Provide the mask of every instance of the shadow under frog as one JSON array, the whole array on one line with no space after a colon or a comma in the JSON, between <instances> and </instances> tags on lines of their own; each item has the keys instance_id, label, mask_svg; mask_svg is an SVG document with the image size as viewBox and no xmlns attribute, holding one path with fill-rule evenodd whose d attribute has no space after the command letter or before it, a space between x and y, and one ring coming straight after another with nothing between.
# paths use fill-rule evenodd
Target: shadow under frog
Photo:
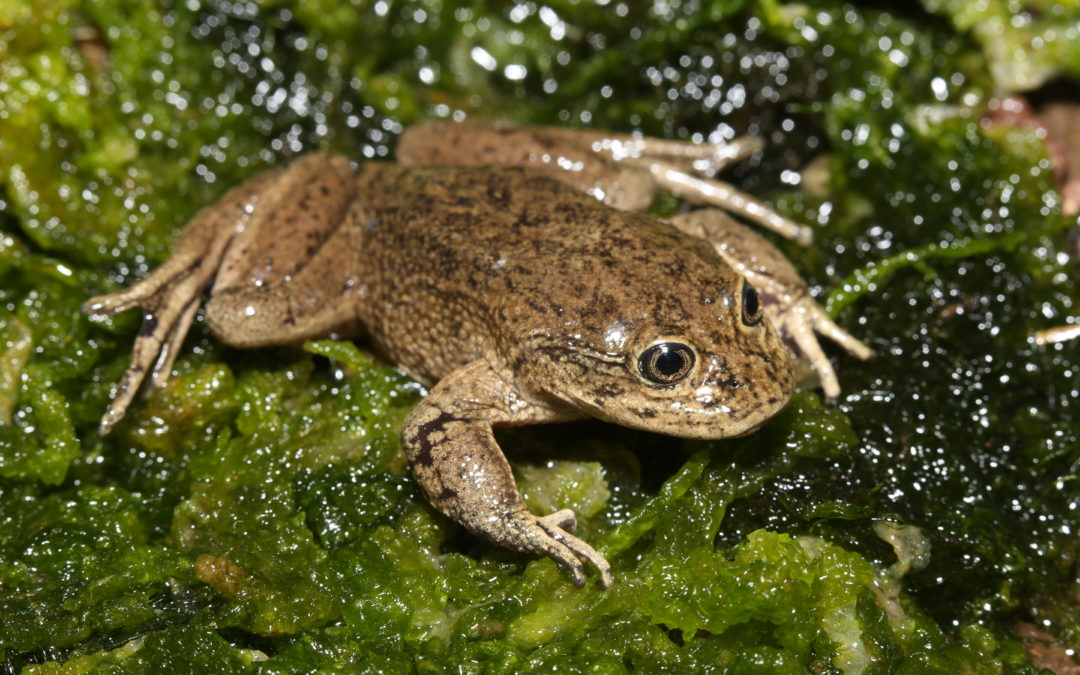
<instances>
[{"instance_id":1,"label":"shadow under frog","mask_svg":"<svg viewBox=\"0 0 1080 675\"><path fill-rule=\"evenodd\" d=\"M493 123L431 123L406 132L398 154L405 164L368 162L356 169L340 156L320 152L254 177L202 211L185 227L171 257L143 281L85 304L88 314L110 314L141 306L145 318L130 365L100 426L105 434L120 420L148 374L147 390L164 384L195 313L205 303L205 322L219 339L238 348L288 344L326 336L363 336L430 391L407 418L401 437L414 474L432 505L473 532L509 549L549 556L568 569L576 586L585 584L585 562L596 566L603 589L614 583L608 561L572 533L576 516L568 509L540 517L527 511L492 428L594 417L638 429L684 437L715 439L750 434L784 407L794 387L788 346L805 354L818 369L827 395L838 393L835 376L814 335L817 330L864 359L871 351L828 320L789 263L764 239L713 208L664 221L626 209L647 205L656 189L673 189L702 202L723 205L790 236L805 240L807 231L701 173L728 160L722 148L549 129L526 130ZM467 166L441 167L454 156Z\"/></svg>"}]
</instances>

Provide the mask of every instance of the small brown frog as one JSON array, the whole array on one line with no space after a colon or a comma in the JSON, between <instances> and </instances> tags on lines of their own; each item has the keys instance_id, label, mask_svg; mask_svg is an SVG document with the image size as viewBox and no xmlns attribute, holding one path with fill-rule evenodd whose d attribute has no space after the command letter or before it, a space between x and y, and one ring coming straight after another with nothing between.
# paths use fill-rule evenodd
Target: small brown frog
<instances>
[{"instance_id":1,"label":"small brown frog","mask_svg":"<svg viewBox=\"0 0 1080 675\"><path fill-rule=\"evenodd\" d=\"M131 363L100 426L105 434L121 419L149 370L149 390L166 382L184 337L203 300L207 326L221 341L240 347L291 344L326 336L362 336L414 378L432 388L407 418L401 439L415 476L432 505L473 532L509 549L550 556L569 570L576 586L585 584L584 562L596 566L604 589L614 582L608 561L572 533L576 518L570 509L539 517L527 511L492 428L594 417L639 429L691 438L729 438L753 432L785 406L794 387L787 341L811 358L829 396L839 392L834 372L815 339L817 330L862 359L871 351L828 319L790 264L766 240L713 209L664 221L628 210L645 207L660 187L732 210L800 240L809 240L808 230L776 215L762 204L700 174L746 154L754 142L718 147L555 129L522 129L494 123L433 123L409 129L400 141L399 164L369 162L355 168L343 157L319 152L251 179L196 215L183 231L173 255L147 278L122 291L88 300L84 312L109 315L139 306L145 314Z\"/></svg>"}]
</instances>

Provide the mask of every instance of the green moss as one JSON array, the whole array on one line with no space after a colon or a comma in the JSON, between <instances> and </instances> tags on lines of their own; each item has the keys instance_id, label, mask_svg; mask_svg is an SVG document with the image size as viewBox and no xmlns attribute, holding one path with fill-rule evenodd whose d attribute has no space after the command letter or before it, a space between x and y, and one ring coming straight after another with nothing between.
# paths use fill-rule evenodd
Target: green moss
<instances>
[{"instance_id":1,"label":"green moss","mask_svg":"<svg viewBox=\"0 0 1080 675\"><path fill-rule=\"evenodd\" d=\"M922 4L929 11L945 16L957 30L970 32L986 54L988 67L999 87L1013 92L1033 89L1060 74L1066 73L1074 77L1080 75L1080 50L1073 6L1040 0L1012 3L997 0L975 3L952 0L923 0Z\"/></svg>"},{"instance_id":2,"label":"green moss","mask_svg":"<svg viewBox=\"0 0 1080 675\"><path fill-rule=\"evenodd\" d=\"M990 40L1003 8L926 2L929 13L893 14L836 3L743 2L517 6L399 2L153 3L142 0L57 0L0 5L0 613L0 657L9 672L566 672L1030 672L1022 646L1009 637L1016 617L1037 617L1075 648L1080 626L1069 597L1077 555L1074 468L1080 456L1076 343L1037 347L1028 336L1074 312L1045 148L1029 131L988 127L980 120L986 100L1004 84L1001 54L1016 42L1077 21L1056 6ZM404 123L459 111L540 123L632 129L674 137L762 133L772 144L728 177L818 228L818 245L806 252L781 242L841 322L877 349L871 363L839 358L845 397L834 406L803 390L780 416L748 438L719 443L686 442L593 423L499 431L529 502L536 510L576 509L582 533L610 558L619 580L612 590L574 589L552 561L502 551L472 537L428 507L407 472L397 434L422 389L353 343L320 341L298 350L225 350L197 322L168 385L136 405L114 434L101 440L94 429L128 360L137 316L91 321L77 311L84 298L128 284L166 256L178 226L232 184L308 148L329 147L366 159L387 157ZM1073 72L1078 40L1061 30L1053 49L1038 51L1037 73ZM789 173L823 152L830 177L818 191L791 191ZM675 199L660 198L658 213L680 209Z\"/></svg>"},{"instance_id":3,"label":"green moss","mask_svg":"<svg viewBox=\"0 0 1080 675\"><path fill-rule=\"evenodd\" d=\"M210 673L246 673L252 671L251 665L256 655L232 647L211 629L178 626L139 637L111 651L74 656L64 663L50 662L27 667L23 672L29 675L77 675L108 672L117 674L161 672ZM182 650L175 648L179 643L184 646Z\"/></svg>"}]
</instances>

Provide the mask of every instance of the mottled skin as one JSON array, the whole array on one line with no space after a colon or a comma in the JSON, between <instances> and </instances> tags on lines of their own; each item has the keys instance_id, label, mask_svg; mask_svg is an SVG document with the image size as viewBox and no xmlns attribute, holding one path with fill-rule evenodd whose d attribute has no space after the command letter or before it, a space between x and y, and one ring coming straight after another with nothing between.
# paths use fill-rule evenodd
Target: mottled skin
<instances>
[{"instance_id":1,"label":"mottled skin","mask_svg":"<svg viewBox=\"0 0 1080 675\"><path fill-rule=\"evenodd\" d=\"M119 421L153 363L151 387L164 383L194 314L206 294L205 319L212 332L227 344L245 347L284 344L325 336L365 336L387 357L432 389L408 417L401 439L418 482L435 507L470 530L508 548L548 555L569 569L577 586L584 584L584 561L597 567L603 588L613 583L608 561L571 533L576 520L569 509L539 518L526 510L492 427L562 421L589 416L640 429L693 438L728 438L752 432L786 405L793 386L788 350L772 323L814 334L800 307L812 302L794 271L770 245L717 212L672 223L606 206L551 171L515 167L421 168L371 162L355 170L342 157L319 153L251 179L196 216L182 234L173 256L145 280L124 291L90 300L85 308L90 313L115 313L137 305L144 309L144 326L134 348L133 360L102 423L103 434ZM821 329L852 349L866 348L830 323ZM760 298L743 274L766 287ZM603 186L609 196L619 192L610 181Z\"/></svg>"}]
</instances>

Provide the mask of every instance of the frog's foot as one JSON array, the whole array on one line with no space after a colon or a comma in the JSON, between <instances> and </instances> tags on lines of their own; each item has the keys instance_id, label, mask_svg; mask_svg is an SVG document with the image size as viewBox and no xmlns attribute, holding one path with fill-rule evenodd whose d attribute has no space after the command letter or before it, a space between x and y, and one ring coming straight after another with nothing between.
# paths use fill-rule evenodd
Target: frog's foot
<instances>
[{"instance_id":1,"label":"frog's foot","mask_svg":"<svg viewBox=\"0 0 1080 675\"><path fill-rule=\"evenodd\" d=\"M676 164L662 161L640 160L647 163L647 167L656 184L693 203L719 207L728 212L744 217L804 246L808 246L813 240L812 229L784 217L756 198L738 190L728 183L714 179L704 178L686 170Z\"/></svg>"},{"instance_id":2,"label":"frog's foot","mask_svg":"<svg viewBox=\"0 0 1080 675\"><path fill-rule=\"evenodd\" d=\"M763 148L763 142L759 137L745 136L723 144L696 143L572 130L557 131L545 130L552 134L562 134L586 143L592 151L647 173L654 184L696 204L716 206L757 223L804 246L812 243L813 233L809 227L794 222L780 215L760 200L735 188L727 183L714 178L715 174L728 165L745 159Z\"/></svg>"},{"instance_id":3,"label":"frog's foot","mask_svg":"<svg viewBox=\"0 0 1080 675\"><path fill-rule=\"evenodd\" d=\"M472 119L464 122L432 121L409 127L399 140L397 154L400 163L415 166L465 166L514 165L535 168L576 187L618 209L636 211L648 209L658 187L669 190L693 203L719 207L753 221L801 244L808 245L812 239L812 230L781 216L761 201L713 177L720 170L757 152L764 144L758 137L744 136L722 144L683 142L599 131L563 129L555 127L520 127L490 120Z\"/></svg>"},{"instance_id":4,"label":"frog's foot","mask_svg":"<svg viewBox=\"0 0 1080 675\"><path fill-rule=\"evenodd\" d=\"M649 160L668 163L687 171L691 171L711 177L728 166L746 159L763 149L765 143L757 136L742 136L723 144L696 143L649 138L640 139L640 156Z\"/></svg>"},{"instance_id":5,"label":"frog's foot","mask_svg":"<svg viewBox=\"0 0 1080 675\"><path fill-rule=\"evenodd\" d=\"M88 299L81 310L88 315L113 315L135 307L143 308L143 323L134 346L131 363L117 386L115 395L99 426L99 434L104 436L120 421L142 385L148 371L152 373L149 390L161 386L167 381L179 350L202 300L203 293L218 273L227 248L250 214L252 194L279 173L275 171L265 173L230 191L214 206L202 209L185 227L172 255L146 278L121 291Z\"/></svg>"},{"instance_id":6,"label":"frog's foot","mask_svg":"<svg viewBox=\"0 0 1080 675\"><path fill-rule=\"evenodd\" d=\"M248 286L256 277L252 262L260 241L269 241L278 246L274 256L267 254L259 258L258 285L269 287L295 273L300 264L289 252L317 248L336 227L340 214L351 201L352 171L346 159L321 152L304 156L288 167L265 172L228 191L219 201L199 211L184 228L170 258L145 279L122 291L89 299L81 309L90 315L111 315L139 306L143 311L143 324L135 343L130 366L118 384L113 401L104 416L98 431L104 436L120 421L150 372L150 380L145 389L149 391L164 385L171 373L177 354L208 288L213 295ZM294 199L301 207L287 208L289 201ZM293 217L300 211L306 222Z\"/></svg>"},{"instance_id":7,"label":"frog's foot","mask_svg":"<svg viewBox=\"0 0 1080 675\"><path fill-rule=\"evenodd\" d=\"M170 376L173 363L201 302L204 291L217 275L228 246L250 216L253 195L261 186L275 178L280 172L271 170L229 191L215 206L202 209L185 227L172 255L146 278L121 291L92 298L82 304L82 311L89 315L113 315L135 307L143 308L143 323L134 346L131 363L117 386L115 395L99 426L99 434L105 435L120 421L142 385L148 371L152 373L149 389L162 386Z\"/></svg>"},{"instance_id":8,"label":"frog's foot","mask_svg":"<svg viewBox=\"0 0 1080 675\"><path fill-rule=\"evenodd\" d=\"M834 400L840 395L841 390L835 370L819 344L817 335L821 335L834 341L854 357L864 360L874 357L873 350L837 325L808 293L789 303L771 305L766 303L765 312L782 338L798 353L806 356L817 373L827 400Z\"/></svg>"},{"instance_id":9,"label":"frog's foot","mask_svg":"<svg viewBox=\"0 0 1080 675\"><path fill-rule=\"evenodd\" d=\"M592 564L600 574L599 584L602 589L609 589L614 583L610 565L605 558L586 542L570 534L576 526L576 518L572 510L564 509L543 517L537 517L525 510L515 515L502 533L497 543L519 550L548 556L570 573L572 582L576 588L582 588L586 583L585 564Z\"/></svg>"},{"instance_id":10,"label":"frog's foot","mask_svg":"<svg viewBox=\"0 0 1080 675\"><path fill-rule=\"evenodd\" d=\"M182 257L170 260L146 279L122 291L89 299L81 308L89 315L112 315L134 307L143 308L143 323L133 349L131 363L117 386L115 395L99 426L99 434L105 435L120 421L142 385L148 371L151 373L150 390L161 386L167 381L178 352L201 302L203 291L213 278L217 264L191 263Z\"/></svg>"},{"instance_id":11,"label":"frog's foot","mask_svg":"<svg viewBox=\"0 0 1080 675\"><path fill-rule=\"evenodd\" d=\"M711 177L726 167L750 157L764 148L764 142L759 137L747 135L722 143L698 143L596 131L543 128L546 134L583 146L587 145L592 152L608 156L617 162L629 159L642 159L667 162L676 165L682 169L699 173Z\"/></svg>"}]
</instances>

